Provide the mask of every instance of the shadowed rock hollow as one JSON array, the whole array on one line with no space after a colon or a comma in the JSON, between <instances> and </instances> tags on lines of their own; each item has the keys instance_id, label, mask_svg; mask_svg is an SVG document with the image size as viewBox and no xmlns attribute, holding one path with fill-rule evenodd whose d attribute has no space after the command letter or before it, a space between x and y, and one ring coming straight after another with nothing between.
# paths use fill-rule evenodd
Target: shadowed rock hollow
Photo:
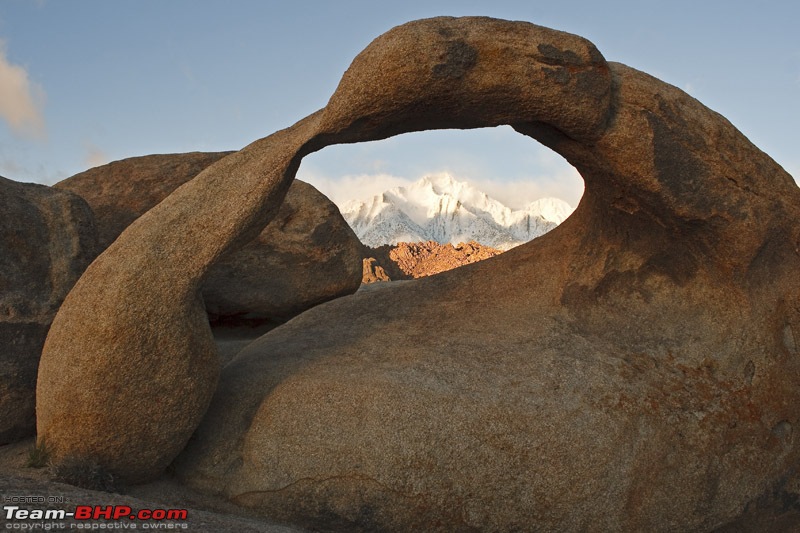
<instances>
[{"instance_id":1,"label":"shadowed rock hollow","mask_svg":"<svg viewBox=\"0 0 800 533\"><path fill-rule=\"evenodd\" d=\"M155 477L181 450L209 404L210 409L175 466L185 482L277 518L304 525L347 530L708 530L732 520L763 494L783 490L781 484L798 464L798 290L800 286L800 194L791 177L724 119L678 89L621 64L608 63L586 39L525 23L479 18L436 18L409 23L385 33L356 57L325 109L212 165L140 219L92 265L62 306L47 341L39 374L38 429L57 457L88 455L133 482ZM545 236L495 258L437 276L343 298L316 307L250 345L225 370L212 402L217 373L197 291L205 274L222 252L253 237L274 214L304 154L338 142L358 142L421 129L493 126L504 123L556 150L579 170L587 186L580 206L568 220Z\"/></svg>"},{"instance_id":2,"label":"shadowed rock hollow","mask_svg":"<svg viewBox=\"0 0 800 533\"><path fill-rule=\"evenodd\" d=\"M0 177L0 445L35 434L35 394L37 370L43 344L53 318L66 295L98 250L98 236L91 210L82 199L71 193L36 184L20 183Z\"/></svg>"}]
</instances>

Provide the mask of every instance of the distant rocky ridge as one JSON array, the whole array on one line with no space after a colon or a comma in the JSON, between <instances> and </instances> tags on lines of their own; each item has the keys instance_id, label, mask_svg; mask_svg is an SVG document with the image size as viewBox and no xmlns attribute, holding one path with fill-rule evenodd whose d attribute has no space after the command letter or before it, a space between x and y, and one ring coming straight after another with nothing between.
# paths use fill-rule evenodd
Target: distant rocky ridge
<instances>
[{"instance_id":1,"label":"distant rocky ridge","mask_svg":"<svg viewBox=\"0 0 800 533\"><path fill-rule=\"evenodd\" d=\"M444 244L432 241L413 243L400 242L396 245L386 245L376 248L364 247L363 272L362 282L367 284L382 281L392 281L425 277L496 256L503 251L471 241L454 245L450 243Z\"/></svg>"},{"instance_id":2,"label":"distant rocky ridge","mask_svg":"<svg viewBox=\"0 0 800 533\"><path fill-rule=\"evenodd\" d=\"M396 187L365 201L350 201L341 206L342 215L364 244L373 247L404 242L434 242L455 244L472 241L501 250L506 250L540 236L554 228L568 217L573 210L565 201L554 198L545 198L534 201L522 209L513 210L467 183L455 180L449 173L429 175L406 187Z\"/></svg>"}]
</instances>

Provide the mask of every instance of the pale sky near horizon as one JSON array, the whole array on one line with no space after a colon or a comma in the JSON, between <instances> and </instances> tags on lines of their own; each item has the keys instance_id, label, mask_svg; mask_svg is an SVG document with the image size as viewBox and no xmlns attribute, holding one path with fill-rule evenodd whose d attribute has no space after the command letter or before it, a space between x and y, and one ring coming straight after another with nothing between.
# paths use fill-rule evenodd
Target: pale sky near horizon
<instances>
[{"instance_id":1,"label":"pale sky near horizon","mask_svg":"<svg viewBox=\"0 0 800 533\"><path fill-rule=\"evenodd\" d=\"M624 63L676 85L723 115L797 179L800 175L800 152L795 127L800 121L800 3L793 0L759 2L678 0L606 1L404 1L279 2L248 0L116 0L0 0L0 174L10 179L51 184L95 165L128 157L156 153L233 150L291 124L325 105L350 61L376 36L405 21L439 15L482 15L532 22L587 37L607 59ZM558 196L575 205L583 189L579 176L558 155L505 127L470 131L443 131L409 134L373 143L329 147L305 159L297 176L313 183L336 201L364 197L435 172L447 171L515 207L543 196Z\"/></svg>"}]
</instances>

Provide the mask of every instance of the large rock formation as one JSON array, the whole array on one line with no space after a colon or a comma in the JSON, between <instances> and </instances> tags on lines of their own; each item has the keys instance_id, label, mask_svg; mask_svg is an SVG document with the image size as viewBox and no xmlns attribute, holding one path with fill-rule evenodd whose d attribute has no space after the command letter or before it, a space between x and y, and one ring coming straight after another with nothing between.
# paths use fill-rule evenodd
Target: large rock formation
<instances>
[{"instance_id":1,"label":"large rock formation","mask_svg":"<svg viewBox=\"0 0 800 533\"><path fill-rule=\"evenodd\" d=\"M360 243L331 201L308 184L295 180L274 220L253 240L242 248L226 255L212 267L203 284L202 296L213 323L281 322L314 305L356 291L360 280ZM72 191L86 199L96 214L103 248L107 247L134 221L204 169L231 152L204 153L194 152L182 154L161 154L130 158L87 170L59 183L55 187Z\"/></svg>"},{"instance_id":2,"label":"large rock formation","mask_svg":"<svg viewBox=\"0 0 800 533\"><path fill-rule=\"evenodd\" d=\"M378 38L356 58L325 109L212 165L132 225L86 273L56 316L40 368L39 431L57 458L86 454L133 481L154 477L181 448L200 418L214 388L213 356L197 293L208 266L227 249L253 237L275 211L303 155L329 144L376 139L412 130L509 124L557 151L578 168L587 183L583 200L573 216L547 235L488 261L378 291L368 291L318 306L259 339L228 365L208 414L176 466L186 481L276 517L305 525L352 530L709 530L734 518L763 493L775 494L800 460L797 438L800 361L795 333L800 327L799 191L792 178L720 116L676 88L620 64L607 63L593 45L582 38L524 23L478 18L436 18L400 26ZM110 395L97 398L102 383Z\"/></svg>"},{"instance_id":3,"label":"large rock formation","mask_svg":"<svg viewBox=\"0 0 800 533\"><path fill-rule=\"evenodd\" d=\"M56 312L67 293L97 252L97 235L91 211L84 201L72 194L40 185L20 183L0 177L0 445L34 434L35 427L34 397L38 363L47 332Z\"/></svg>"},{"instance_id":4,"label":"large rock formation","mask_svg":"<svg viewBox=\"0 0 800 533\"><path fill-rule=\"evenodd\" d=\"M55 463L68 459L101 465L128 483L157 477L183 447L204 414L215 388L219 371L216 350L201 295L202 282L210 266L232 248L241 247L257 236L278 210L295 173L305 144L317 128L318 114L217 161L135 221L92 263L68 295L54 320L43 350L37 382L37 427L39 444L48 447Z\"/></svg>"}]
</instances>

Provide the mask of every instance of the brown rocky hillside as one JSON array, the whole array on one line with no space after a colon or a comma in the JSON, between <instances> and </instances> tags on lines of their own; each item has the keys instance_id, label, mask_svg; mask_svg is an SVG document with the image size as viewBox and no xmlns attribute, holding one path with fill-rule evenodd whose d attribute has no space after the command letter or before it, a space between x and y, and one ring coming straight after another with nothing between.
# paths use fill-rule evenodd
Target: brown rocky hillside
<instances>
[{"instance_id":1,"label":"brown rocky hillside","mask_svg":"<svg viewBox=\"0 0 800 533\"><path fill-rule=\"evenodd\" d=\"M456 245L439 243L435 241L408 243L402 242L395 245L386 245L376 248L364 247L363 272L362 282L367 283L418 278L428 276L489 258L502 253L502 251L472 241Z\"/></svg>"}]
</instances>

